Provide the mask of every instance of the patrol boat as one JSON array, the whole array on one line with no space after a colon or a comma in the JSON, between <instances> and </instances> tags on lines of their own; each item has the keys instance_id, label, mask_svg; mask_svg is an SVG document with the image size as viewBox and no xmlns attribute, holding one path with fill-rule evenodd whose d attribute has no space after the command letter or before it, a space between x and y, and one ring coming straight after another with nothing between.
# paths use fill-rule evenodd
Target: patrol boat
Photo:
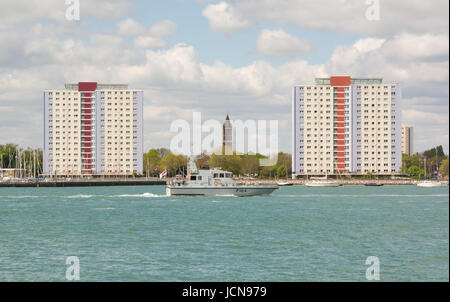
<instances>
[{"instance_id":1,"label":"patrol boat","mask_svg":"<svg viewBox=\"0 0 450 302\"><path fill-rule=\"evenodd\" d=\"M245 196L268 195L279 188L278 186L268 185L238 185L232 178L232 173L230 172L219 169L210 169L208 170L198 169L193 161L190 161L188 167L188 174L186 179L181 178L177 178L168 182L166 188L166 192L168 196L237 196L241 197Z\"/></svg>"}]
</instances>

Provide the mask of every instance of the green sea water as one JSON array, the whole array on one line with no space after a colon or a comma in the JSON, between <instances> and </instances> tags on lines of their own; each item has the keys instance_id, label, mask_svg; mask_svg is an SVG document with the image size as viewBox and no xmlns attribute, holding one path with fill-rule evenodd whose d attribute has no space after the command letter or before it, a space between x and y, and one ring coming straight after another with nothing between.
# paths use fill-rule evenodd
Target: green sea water
<instances>
[{"instance_id":1,"label":"green sea water","mask_svg":"<svg viewBox=\"0 0 450 302\"><path fill-rule=\"evenodd\" d=\"M370 256L376 256L380 261L380 281L449 281L449 188L419 188L415 186L390 186L378 187L348 186L337 188L282 187L271 195L263 197L166 197L164 186L137 187L41 188L0 188L0 281L66 281L66 257L78 256L80 267L80 281L366 281L366 260Z\"/></svg>"}]
</instances>

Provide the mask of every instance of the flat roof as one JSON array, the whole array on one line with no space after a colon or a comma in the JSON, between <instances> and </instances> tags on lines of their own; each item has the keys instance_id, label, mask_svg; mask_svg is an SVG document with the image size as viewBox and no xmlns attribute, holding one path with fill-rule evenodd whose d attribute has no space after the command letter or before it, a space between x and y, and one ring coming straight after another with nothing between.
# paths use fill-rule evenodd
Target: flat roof
<instances>
[{"instance_id":1,"label":"flat roof","mask_svg":"<svg viewBox=\"0 0 450 302\"><path fill-rule=\"evenodd\" d=\"M383 79L381 78L351 78L351 84L382 84ZM329 85L332 83L331 82L330 78L316 78L315 81L316 85Z\"/></svg>"},{"instance_id":2,"label":"flat roof","mask_svg":"<svg viewBox=\"0 0 450 302\"><path fill-rule=\"evenodd\" d=\"M128 89L128 84L98 84L97 86L97 90L124 90ZM65 89L68 90L78 90L78 84L68 83L65 84Z\"/></svg>"}]
</instances>

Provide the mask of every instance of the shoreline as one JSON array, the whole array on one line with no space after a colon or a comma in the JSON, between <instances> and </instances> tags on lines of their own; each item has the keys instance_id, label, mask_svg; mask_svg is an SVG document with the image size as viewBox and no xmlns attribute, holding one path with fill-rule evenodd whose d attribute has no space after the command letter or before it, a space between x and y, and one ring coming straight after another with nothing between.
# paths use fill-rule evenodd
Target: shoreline
<instances>
[{"instance_id":1,"label":"shoreline","mask_svg":"<svg viewBox=\"0 0 450 302\"><path fill-rule=\"evenodd\" d=\"M390 179L384 180L358 180L352 179L354 180L337 180L337 182L343 185L364 185L368 183L373 183L381 185L416 185L424 180L408 179L394 180ZM239 184L244 184L248 185L253 184L271 184L286 183L296 185L304 185L307 180L292 180L281 179L277 180L235 180ZM442 180L440 181L444 186L449 184L448 180Z\"/></svg>"},{"instance_id":2,"label":"shoreline","mask_svg":"<svg viewBox=\"0 0 450 302\"><path fill-rule=\"evenodd\" d=\"M29 182L0 182L0 187L37 187L35 188L44 187L81 187L104 186L143 186L166 185L166 180L148 179L141 179L119 180L110 180L75 180L67 181L61 180L57 181Z\"/></svg>"},{"instance_id":3,"label":"shoreline","mask_svg":"<svg viewBox=\"0 0 450 302\"><path fill-rule=\"evenodd\" d=\"M0 182L0 188L5 187L81 187L104 186L145 186L166 185L167 178L163 180L152 178L154 179L142 179L137 178L132 179L84 180L73 180L67 181L63 180L42 182ZM424 180L406 179L399 179L395 180L391 179L383 180L362 180L349 179L345 180L336 181L343 185L364 185L368 183L374 183L380 185L415 185ZM304 185L307 180L292 180L280 179L276 180L240 179L235 179L236 183L240 185L276 185L279 183L286 183L294 185ZM442 185L447 186L449 182L448 180L441 180Z\"/></svg>"}]
</instances>

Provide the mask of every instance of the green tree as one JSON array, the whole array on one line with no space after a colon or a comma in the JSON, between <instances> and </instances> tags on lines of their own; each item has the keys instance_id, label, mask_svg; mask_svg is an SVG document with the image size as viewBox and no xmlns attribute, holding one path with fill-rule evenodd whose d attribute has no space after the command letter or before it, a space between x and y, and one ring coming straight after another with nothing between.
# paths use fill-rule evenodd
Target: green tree
<instances>
[{"instance_id":1,"label":"green tree","mask_svg":"<svg viewBox=\"0 0 450 302\"><path fill-rule=\"evenodd\" d=\"M242 174L251 175L259 174L259 160L257 156L255 155L245 155L241 157L241 170Z\"/></svg>"},{"instance_id":2,"label":"green tree","mask_svg":"<svg viewBox=\"0 0 450 302\"><path fill-rule=\"evenodd\" d=\"M277 172L277 166L275 165L271 166L265 166L261 168L261 170L260 175L264 178L272 178L276 176Z\"/></svg>"},{"instance_id":3,"label":"green tree","mask_svg":"<svg viewBox=\"0 0 450 302\"><path fill-rule=\"evenodd\" d=\"M211 168L218 168L231 172L235 175L240 175L242 170L241 164L242 160L240 156L233 154L235 155L219 155L213 154L213 156L212 154L208 163Z\"/></svg>"},{"instance_id":4,"label":"green tree","mask_svg":"<svg viewBox=\"0 0 450 302\"><path fill-rule=\"evenodd\" d=\"M419 155L418 154L414 154L410 156L405 155L407 154L402 154L402 172L406 174L407 172L408 174L408 169L412 166L416 166L420 167L421 165L421 160Z\"/></svg>"},{"instance_id":5,"label":"green tree","mask_svg":"<svg viewBox=\"0 0 450 302\"><path fill-rule=\"evenodd\" d=\"M286 170L287 175L291 175L292 171L292 156L289 154L281 152L279 152L278 157L277 165L279 166L283 166L287 169Z\"/></svg>"},{"instance_id":6,"label":"green tree","mask_svg":"<svg viewBox=\"0 0 450 302\"><path fill-rule=\"evenodd\" d=\"M287 172L286 168L283 164L283 166L278 166L277 171L277 177L281 178L286 176Z\"/></svg>"},{"instance_id":7,"label":"green tree","mask_svg":"<svg viewBox=\"0 0 450 302\"><path fill-rule=\"evenodd\" d=\"M171 152L170 151L161 161L161 167L167 169L168 175L170 177L176 176L177 174L181 174L183 173L183 169L187 166L187 159L185 156L181 155L176 155Z\"/></svg>"},{"instance_id":8,"label":"green tree","mask_svg":"<svg viewBox=\"0 0 450 302\"><path fill-rule=\"evenodd\" d=\"M150 174L146 176L155 176L162 172L160 171L162 170L160 165L161 163L161 155L159 151L155 149L152 149L148 151L148 152L144 154L143 159L143 166L144 172Z\"/></svg>"},{"instance_id":9,"label":"green tree","mask_svg":"<svg viewBox=\"0 0 450 302\"><path fill-rule=\"evenodd\" d=\"M448 157L442 161L441 164L439 171L439 173L443 176L448 176L449 174L449 157Z\"/></svg>"},{"instance_id":10,"label":"green tree","mask_svg":"<svg viewBox=\"0 0 450 302\"><path fill-rule=\"evenodd\" d=\"M204 152L204 153L197 157L195 161L197 168L202 169L209 169L209 164L210 156Z\"/></svg>"},{"instance_id":11,"label":"green tree","mask_svg":"<svg viewBox=\"0 0 450 302\"><path fill-rule=\"evenodd\" d=\"M423 175L423 170L422 170L417 166L411 166L408 170L408 174L413 177L417 177L421 176L422 173Z\"/></svg>"},{"instance_id":12,"label":"green tree","mask_svg":"<svg viewBox=\"0 0 450 302\"><path fill-rule=\"evenodd\" d=\"M423 152L423 155L429 159L433 159L433 161L436 157L441 159L444 158L445 158L445 156L442 145L441 145L434 148L427 150Z\"/></svg>"}]
</instances>

